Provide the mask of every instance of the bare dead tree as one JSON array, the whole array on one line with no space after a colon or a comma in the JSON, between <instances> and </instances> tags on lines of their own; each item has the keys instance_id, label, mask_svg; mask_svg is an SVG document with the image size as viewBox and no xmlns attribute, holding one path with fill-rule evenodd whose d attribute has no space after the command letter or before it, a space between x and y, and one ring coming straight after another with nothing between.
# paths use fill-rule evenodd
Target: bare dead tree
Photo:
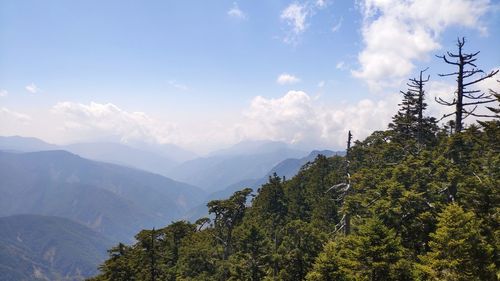
<instances>
[{"instance_id":1,"label":"bare dead tree","mask_svg":"<svg viewBox=\"0 0 500 281\"><path fill-rule=\"evenodd\" d=\"M438 74L442 77L447 76L456 76L457 88L455 92L455 96L452 101L447 101L440 98L436 98L437 103L447 106L454 106L456 111L444 115L441 120L450 116L455 115L455 133L461 132L463 127L463 120L469 116L482 117L491 117L484 115L474 113L479 105L490 103L496 100L492 94L483 93L478 89L466 89L476 84L497 74L499 70L492 71L486 74L483 70L479 69L476 64L476 56L481 52L472 53L468 54L463 52L463 47L465 43L465 38L457 38L458 54L447 52L447 55L437 56L439 58L443 59L445 63L452 65L459 69L455 72L444 74ZM476 77L479 73L482 77Z\"/></svg>"},{"instance_id":2,"label":"bare dead tree","mask_svg":"<svg viewBox=\"0 0 500 281\"><path fill-rule=\"evenodd\" d=\"M339 196L336 201L340 201L343 206L347 197L351 190L350 162L350 155L352 136L351 131L348 132L347 148L345 157L346 173L346 178L345 182L337 184L329 188L326 192L333 190L339 190ZM344 208L344 213L339 223L335 228L335 232L342 230L346 236L350 233L350 219L351 215L348 209Z\"/></svg>"}]
</instances>

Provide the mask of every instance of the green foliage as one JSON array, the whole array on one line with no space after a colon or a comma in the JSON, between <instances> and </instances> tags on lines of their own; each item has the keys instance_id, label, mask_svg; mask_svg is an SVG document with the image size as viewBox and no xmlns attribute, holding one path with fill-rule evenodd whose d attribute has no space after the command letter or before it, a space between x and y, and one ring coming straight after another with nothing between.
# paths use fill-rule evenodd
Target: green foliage
<instances>
[{"instance_id":1,"label":"green foliage","mask_svg":"<svg viewBox=\"0 0 500 281\"><path fill-rule=\"evenodd\" d=\"M328 244L315 263L313 271L308 275L307 280L399 280L412 280L410 275L411 269L410 263L405 258L405 250L402 246L399 238L394 230L387 228L379 219L370 219L365 222L351 235L337 239L337 240Z\"/></svg>"},{"instance_id":2,"label":"green foliage","mask_svg":"<svg viewBox=\"0 0 500 281\"><path fill-rule=\"evenodd\" d=\"M258 191L249 205L250 188L235 193L228 199L211 201L208 206L214 222L205 217L192 224L185 222L176 222L162 229L141 231L137 236L137 242L131 246L118 245L110 251L110 257L101 267L101 274L94 280L151 280L152 272L161 280L307 280L311 281L336 280L496 280L499 266L500 233L499 229L500 143L500 121L487 121L452 135L430 128L425 142L419 143L407 138L404 142L397 126L387 131L377 131L362 141L357 141L348 154L351 189L347 195L334 186L347 180L345 158L319 156L312 162L305 165L294 178L286 180L275 174ZM351 215L351 231L349 235L342 234L337 228L344 212Z\"/></svg>"},{"instance_id":3,"label":"green foliage","mask_svg":"<svg viewBox=\"0 0 500 281\"><path fill-rule=\"evenodd\" d=\"M456 281L465 280L496 280L495 271L495 266L492 261L492 254L493 250L491 246L487 244L480 232L480 223L472 212L465 212L458 204L450 204L439 214L436 232L431 234L430 251L420 257L419 271L418 274L420 280L452 280Z\"/></svg>"}]
</instances>

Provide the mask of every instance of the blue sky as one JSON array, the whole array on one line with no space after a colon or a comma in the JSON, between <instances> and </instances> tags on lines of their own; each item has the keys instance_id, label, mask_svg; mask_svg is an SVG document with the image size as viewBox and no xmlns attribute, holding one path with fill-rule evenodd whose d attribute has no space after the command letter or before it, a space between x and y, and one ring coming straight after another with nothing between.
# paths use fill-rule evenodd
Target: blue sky
<instances>
[{"instance_id":1,"label":"blue sky","mask_svg":"<svg viewBox=\"0 0 500 281\"><path fill-rule=\"evenodd\" d=\"M169 142L202 152L247 139L270 139L299 144L305 147L340 147L346 130L352 129L361 137L384 126L394 112L398 97L397 93L407 79L415 75L419 69L429 66L433 82L431 95L444 95L452 83L436 76L438 72L452 70L433 56L453 49L456 36L467 36L467 50L481 50L480 65L486 71L500 66L500 19L498 1L452 0L274 1L12 1L1 0L0 5L0 106L1 110L0 135L18 134L38 137L56 143L102 140L128 142L140 139L150 142ZM437 108L432 113L441 114Z\"/></svg>"}]
</instances>

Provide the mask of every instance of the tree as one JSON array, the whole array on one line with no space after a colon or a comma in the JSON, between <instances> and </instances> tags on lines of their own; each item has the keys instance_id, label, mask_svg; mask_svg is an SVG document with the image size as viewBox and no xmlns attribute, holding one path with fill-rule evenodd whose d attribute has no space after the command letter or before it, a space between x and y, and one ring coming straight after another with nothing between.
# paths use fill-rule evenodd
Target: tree
<instances>
[{"instance_id":1,"label":"tree","mask_svg":"<svg viewBox=\"0 0 500 281\"><path fill-rule=\"evenodd\" d=\"M137 234L135 238L138 241L134 247L135 254L133 258L133 262L136 266L138 271L137 278L141 280L149 280L153 281L158 280L158 277L163 274L160 269L160 265L158 264L158 260L162 254L162 251L160 251L160 245L158 242L158 238L161 233L153 228L152 230L143 230Z\"/></svg>"},{"instance_id":2,"label":"tree","mask_svg":"<svg viewBox=\"0 0 500 281\"><path fill-rule=\"evenodd\" d=\"M128 255L131 249L127 246L121 243L118 244L118 245L108 250L109 255L109 259L102 264L99 268L102 273L101 279L97 278L97 280L122 281L131 281L136 280L134 271L131 263L130 263Z\"/></svg>"},{"instance_id":3,"label":"tree","mask_svg":"<svg viewBox=\"0 0 500 281\"><path fill-rule=\"evenodd\" d=\"M315 281L332 280L347 280L396 281L411 280L411 267L409 263L405 258L405 251L400 242L394 230L387 228L378 218L372 218L363 223L356 232L348 236L339 236L336 241L329 242L317 259L312 271L307 277L307 280Z\"/></svg>"},{"instance_id":4,"label":"tree","mask_svg":"<svg viewBox=\"0 0 500 281\"><path fill-rule=\"evenodd\" d=\"M279 280L287 281L303 280L307 273L311 268L315 258L321 250L324 240L324 236L315 228L311 225L300 220L295 220L288 223L284 228L283 242L280 246L279 250L281 257Z\"/></svg>"},{"instance_id":5,"label":"tree","mask_svg":"<svg viewBox=\"0 0 500 281\"><path fill-rule=\"evenodd\" d=\"M247 197L253 190L249 188L244 188L246 189L234 193L228 200L216 200L210 201L207 205L209 209L209 213L215 215L214 221L215 239L222 247L222 261L227 261L232 252L233 234L234 228L242 221L246 206ZM227 279L228 275L228 269L222 268L221 278Z\"/></svg>"},{"instance_id":6,"label":"tree","mask_svg":"<svg viewBox=\"0 0 500 281\"><path fill-rule=\"evenodd\" d=\"M497 119L497 120L500 119L500 93L492 89L489 89L490 95L496 99L497 105L496 107L487 106L487 107L492 113L492 115L490 117ZM498 80L496 81L500 83L500 80Z\"/></svg>"},{"instance_id":7,"label":"tree","mask_svg":"<svg viewBox=\"0 0 500 281\"><path fill-rule=\"evenodd\" d=\"M179 250L179 259L177 263L177 280L208 280L217 280L213 277L217 274L217 267L218 255L216 251L213 250L218 246L214 240L215 232L214 228L209 228L202 231L196 232L189 235L182 240Z\"/></svg>"},{"instance_id":8,"label":"tree","mask_svg":"<svg viewBox=\"0 0 500 281\"><path fill-rule=\"evenodd\" d=\"M230 280L246 280L253 281L262 280L266 273L266 268L270 259L270 244L262 229L254 223L250 223L248 224L241 224L235 232L235 236L237 252L231 257L231 276Z\"/></svg>"},{"instance_id":9,"label":"tree","mask_svg":"<svg viewBox=\"0 0 500 281\"><path fill-rule=\"evenodd\" d=\"M436 123L438 122L432 117L425 117L424 113L427 107L427 103L425 101L425 83L429 81L430 76L429 75L424 79L423 74L427 69L421 71L418 78L409 79L408 88L406 92L400 91L403 95L402 101L399 105L400 109L394 117L392 123L389 124L389 128L395 133L395 139L403 143L407 143L411 139L416 139L418 144L421 145L429 142L434 139L434 136L438 129Z\"/></svg>"},{"instance_id":10,"label":"tree","mask_svg":"<svg viewBox=\"0 0 500 281\"><path fill-rule=\"evenodd\" d=\"M495 274L495 265L491 262L492 247L486 244L480 232L480 227L479 223L472 212L465 212L457 203L452 203L445 208L438 218L437 230L431 236L431 240L429 244L431 250L424 255L420 256L420 263L418 267L418 275L421 280L465 281L484 280L497 280Z\"/></svg>"},{"instance_id":11,"label":"tree","mask_svg":"<svg viewBox=\"0 0 500 281\"><path fill-rule=\"evenodd\" d=\"M451 101L446 101L441 98L436 98L436 101L440 104L447 106L454 106L455 108L454 112L444 115L442 119L450 116L455 115L455 132L460 133L463 128L463 120L469 116L484 117L488 117L490 116L475 113L478 105L487 104L495 101L495 97L491 94L482 93L480 89L467 89L484 80L492 77L497 74L499 70L492 71L478 78L474 77L478 74L484 74L483 70L477 68L475 61L477 60L476 56L480 53L479 52L467 54L463 52L463 47L465 44L465 38L459 39L457 40L458 54L447 52L448 56L444 55L436 57L443 59L445 63L452 65L459 69L455 72L444 74L438 74L441 76L456 76L457 88L455 92L455 98ZM457 59L452 62L449 58ZM468 79L473 79L470 81L465 81ZM470 69L466 67L471 67Z\"/></svg>"},{"instance_id":12,"label":"tree","mask_svg":"<svg viewBox=\"0 0 500 281\"><path fill-rule=\"evenodd\" d=\"M350 160L351 146L352 136L351 131L348 131L347 147L346 151L345 160L345 182L337 184L329 188L326 192L331 192L335 191L340 195L336 200L340 202L341 206L344 205L346 198L352 191L351 181L350 166ZM343 206L343 215L340 221L335 228L335 232L343 229L345 235L348 235L350 232L350 228L351 214L347 207Z\"/></svg>"},{"instance_id":13,"label":"tree","mask_svg":"<svg viewBox=\"0 0 500 281\"><path fill-rule=\"evenodd\" d=\"M277 277L279 271L278 256L278 248L281 242L280 232L280 228L285 222L287 214L287 205L282 180L276 173L269 177L269 182L265 184L258 190L259 194L253 201L252 212L258 219L261 226L266 230L266 234L270 236L272 241L272 258L271 258L273 277Z\"/></svg>"}]
</instances>

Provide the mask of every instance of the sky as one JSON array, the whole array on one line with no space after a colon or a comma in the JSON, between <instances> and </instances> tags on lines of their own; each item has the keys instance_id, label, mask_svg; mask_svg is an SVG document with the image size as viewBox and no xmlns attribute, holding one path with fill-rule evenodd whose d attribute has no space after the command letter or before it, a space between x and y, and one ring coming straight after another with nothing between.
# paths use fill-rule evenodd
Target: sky
<instances>
[{"instance_id":1,"label":"sky","mask_svg":"<svg viewBox=\"0 0 500 281\"><path fill-rule=\"evenodd\" d=\"M455 70L434 56L456 50L456 37L466 37L466 52L480 51L477 65L486 72L500 67L500 1L476 0L327 0L296 1L264 0L231 1L217 0L181 1L21 0L0 0L0 136L16 135L36 137L57 144L98 141L172 143L201 154L245 140L270 140L287 142L306 149L319 148L343 149L348 129L352 131L356 139L362 139L375 130L384 129L396 111L407 79L417 76L420 70L429 67L430 81L427 86L429 105L428 114L439 117L451 110L433 103L433 97L453 97L454 81L437 76ZM498 83L493 80L478 85L481 89L498 88Z\"/></svg>"}]
</instances>

